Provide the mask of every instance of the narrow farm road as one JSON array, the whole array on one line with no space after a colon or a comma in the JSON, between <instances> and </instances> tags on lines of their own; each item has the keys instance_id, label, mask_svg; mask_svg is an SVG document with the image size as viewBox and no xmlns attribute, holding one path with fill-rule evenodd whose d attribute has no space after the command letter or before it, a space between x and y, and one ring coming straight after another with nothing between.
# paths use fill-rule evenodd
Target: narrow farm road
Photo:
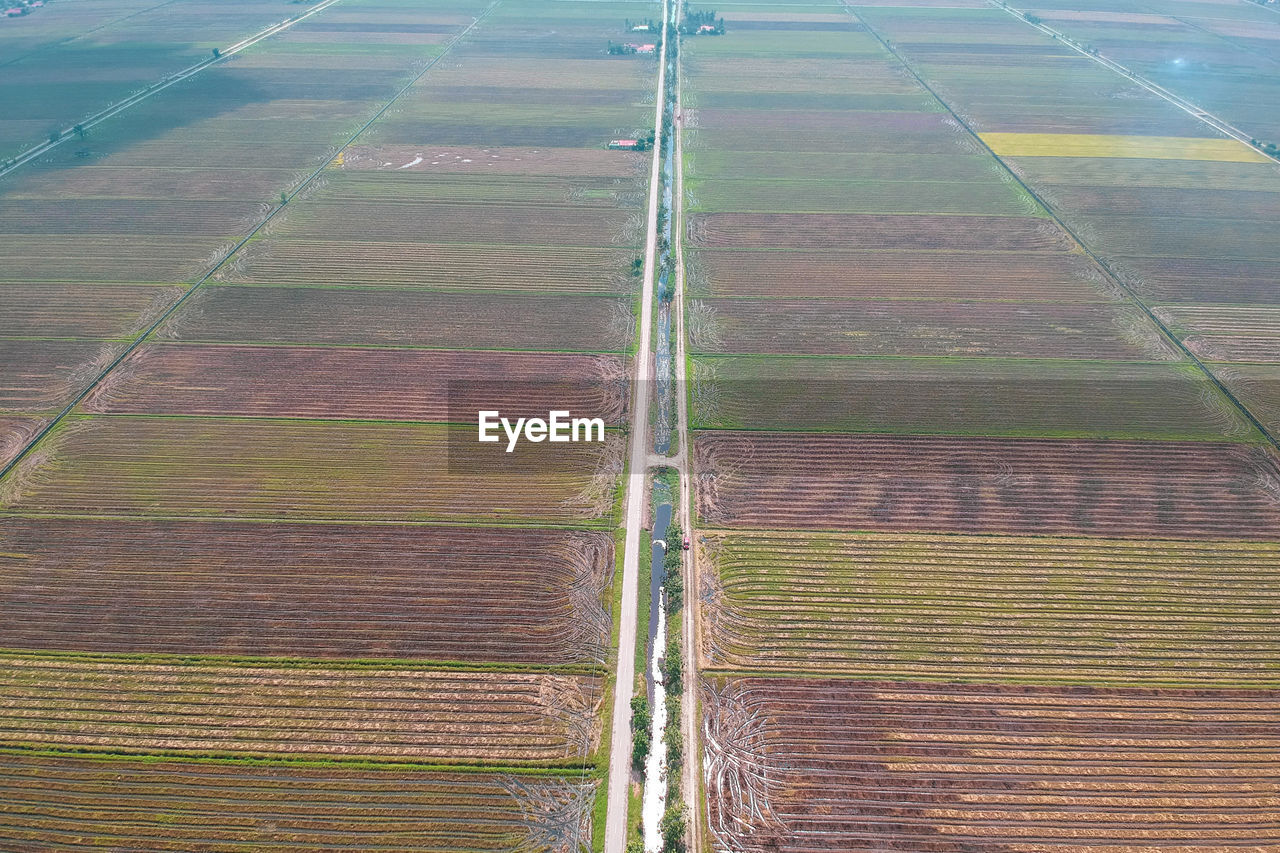
<instances>
[{"instance_id":1,"label":"narrow farm road","mask_svg":"<svg viewBox=\"0 0 1280 853\"><path fill-rule=\"evenodd\" d=\"M620 624L607 790L605 853L624 853L627 841L627 817L631 762L631 703L635 673L635 655L638 603L638 586L641 534L647 497L645 486L649 459L649 417L650 387L653 375L652 327L657 248L657 220L660 183L660 146L654 144L649 192L642 284L638 347L634 363L632 427L629 436L629 456L623 520L625 532ZM659 71L655 101L654 139L660 138L668 40L664 37L659 58ZM664 0L662 21L667 21L669 0Z\"/></svg>"},{"instance_id":2,"label":"narrow farm road","mask_svg":"<svg viewBox=\"0 0 1280 853\"><path fill-rule=\"evenodd\" d=\"M69 139L75 138L74 129L77 125L87 130L215 64L221 63L232 56L313 16L343 0L323 0L302 13L266 28L228 47L219 49L219 54L205 59L166 77L162 81L111 105L61 130L58 139L45 141L12 158L4 168L0 168L0 177L41 156Z\"/></svg>"}]
</instances>

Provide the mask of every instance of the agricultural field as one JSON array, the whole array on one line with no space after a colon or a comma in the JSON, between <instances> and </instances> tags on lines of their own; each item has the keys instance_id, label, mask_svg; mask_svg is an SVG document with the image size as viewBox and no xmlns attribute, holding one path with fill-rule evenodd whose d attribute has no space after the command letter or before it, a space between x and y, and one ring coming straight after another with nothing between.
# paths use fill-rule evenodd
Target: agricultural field
<instances>
[{"instance_id":1,"label":"agricultural field","mask_svg":"<svg viewBox=\"0 0 1280 853\"><path fill-rule=\"evenodd\" d=\"M0 521L3 608L10 616L0 630L0 646L68 651L278 657L411 659L582 666L600 660L607 648L610 618L604 597L613 573L613 540L600 532L516 529L499 531L441 526L284 524L133 520L126 522L10 518Z\"/></svg>"},{"instance_id":2,"label":"agricultural field","mask_svg":"<svg viewBox=\"0 0 1280 853\"><path fill-rule=\"evenodd\" d=\"M1274 454L1246 444L1217 442L1027 439L713 431L697 434L693 454L703 481L697 508L704 525L710 527L1005 533L1146 538L1225 538L1267 541L1280 537L1279 464Z\"/></svg>"},{"instance_id":3,"label":"agricultural field","mask_svg":"<svg viewBox=\"0 0 1280 853\"><path fill-rule=\"evenodd\" d=\"M1279 842L1274 780L1277 767L1276 723L1280 721L1276 691L1114 689L946 685L840 679L732 678L710 680L704 691L709 766L710 828L718 843L743 851L902 850L953 853L975 849L1175 849L1185 851L1265 849Z\"/></svg>"},{"instance_id":4,"label":"agricultural field","mask_svg":"<svg viewBox=\"0 0 1280 853\"><path fill-rule=\"evenodd\" d=\"M1250 3L1217 3L1194 0L1158 0L1136 3L1125 0L1090 2L1087 7L1047 0L1029 0L1012 5L1039 18L1044 24L1231 123L1261 141L1280 144L1280 122L1275 118L1280 107L1280 90L1274 75L1280 64L1280 21L1273 10Z\"/></svg>"},{"instance_id":5,"label":"agricultural field","mask_svg":"<svg viewBox=\"0 0 1280 853\"><path fill-rule=\"evenodd\" d=\"M447 848L465 851L507 851L515 849L555 849L574 844L589 831L593 790L588 782L543 776L260 764L249 766L174 761L132 762L0 752L0 843L19 848L34 844L76 846L88 838L116 846L163 851L213 849L250 844L259 848L318 853L338 845L372 851ZM218 809L205 808L190 796L193 790Z\"/></svg>"},{"instance_id":6,"label":"agricultural field","mask_svg":"<svg viewBox=\"0 0 1280 853\"><path fill-rule=\"evenodd\" d=\"M1280 843L1272 777L1277 769L1267 721L1280 713L1274 619L1280 587L1280 401L1273 317L1280 169L1257 152L992 4L930 3L725 5L725 34L682 42L688 395L695 516L696 654L700 676L707 850L1266 850ZM1035 13L1065 32L1078 25L1133 32L1155 11L1104 4L1073 10L1043 2ZM1222 22L1245 3L1173 3L1198 21ZM1124 45L1154 58L1162 46L1130 36ZM1241 22L1275 13L1241 10Z\"/></svg>"},{"instance_id":7,"label":"agricultural field","mask_svg":"<svg viewBox=\"0 0 1280 853\"><path fill-rule=\"evenodd\" d=\"M657 17L658 4L442 0L344 0L146 100L0 180L0 350L13 353L0 377L0 454L19 459L0 481L0 596L9 614L0 643L0 783L15 794L0 816L0 847L40 838L165 849L252 844L285 849L580 850L599 843L618 616L619 512L635 333L648 153L605 150L609 139L642 136L652 121L656 61L606 53L628 18ZM475 445L477 409L521 417L563 408L608 424L603 441L568 444ZM29 781L57 777L57 791L102 808L68 811Z\"/></svg>"},{"instance_id":8,"label":"agricultural field","mask_svg":"<svg viewBox=\"0 0 1280 853\"><path fill-rule=\"evenodd\" d=\"M0 162L46 140L51 131L62 131L104 109L195 64L212 58L213 48L224 49L306 10L285 0L221 0L216 4L203 0L179 0L167 3L114 0L98 3L54 2L23 17L0 20L0 66L5 78L4 115L0 120Z\"/></svg>"},{"instance_id":9,"label":"agricultural field","mask_svg":"<svg viewBox=\"0 0 1280 853\"><path fill-rule=\"evenodd\" d=\"M1208 687L1275 687L1280 680L1280 644L1276 643L1274 567L1280 562L1280 546L1273 543L995 537L898 535L844 536L761 531L708 535L708 588L713 591L702 651L711 667L736 670L852 674L872 678L944 678L989 681Z\"/></svg>"}]
</instances>

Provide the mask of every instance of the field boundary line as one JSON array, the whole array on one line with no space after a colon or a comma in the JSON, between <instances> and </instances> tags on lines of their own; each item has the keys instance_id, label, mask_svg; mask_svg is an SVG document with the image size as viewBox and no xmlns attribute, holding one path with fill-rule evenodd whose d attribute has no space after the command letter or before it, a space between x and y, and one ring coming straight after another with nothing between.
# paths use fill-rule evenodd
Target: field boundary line
<instances>
[{"instance_id":1,"label":"field boundary line","mask_svg":"<svg viewBox=\"0 0 1280 853\"><path fill-rule=\"evenodd\" d=\"M47 140L14 156L0 172L2 177L72 138L77 126L87 130L162 91L193 76L208 67L218 64L261 41L285 30L343 0L323 0L319 4L298 15L268 27L197 63L167 76L142 90L102 109L70 127L60 130L57 140Z\"/></svg>"},{"instance_id":2,"label":"field boundary line","mask_svg":"<svg viewBox=\"0 0 1280 853\"><path fill-rule=\"evenodd\" d=\"M1048 35L1056 41L1069 47L1077 53L1132 81L1218 131L1246 145L1250 150L1280 165L1280 156L1270 154L1257 148L1251 143L1252 137L1233 125L1137 73L1125 66L1098 53L1091 52L1067 35L1043 23L1028 20L1025 13L1000 0L986 0L992 5L1004 11L1020 21ZM871 33L870 25L863 19L863 23ZM940 102L950 110L949 106L939 97ZM876 38L885 43L878 34L873 32ZM899 61L905 62L899 55Z\"/></svg>"},{"instance_id":3,"label":"field boundary line","mask_svg":"<svg viewBox=\"0 0 1280 853\"><path fill-rule=\"evenodd\" d=\"M287 207L288 202L309 186L319 176L351 145L439 62L447 56L459 42L500 4L502 0L492 0L466 27L452 37L437 54L366 121L340 145L275 207L243 237L239 240L170 306L63 408L50 422L40 429L0 471L0 482L109 375L130 355L172 316L199 290L244 246ZM325 0L325 4L312 9L309 14L314 14L340 0Z\"/></svg>"},{"instance_id":4,"label":"field boundary line","mask_svg":"<svg viewBox=\"0 0 1280 853\"><path fill-rule=\"evenodd\" d=\"M1262 436L1273 451L1280 452L1280 442L1214 373L1172 331L1134 290L1117 276L1108 264L1099 257L1038 193L1027 184L981 137L965 119L958 115L948 102L916 72L915 68L866 20L857 14L846 0L845 11L864 26L867 32L877 40L929 94L933 96L973 139L996 160L1013 181L1032 197L1048 215L1050 219L1070 237L1105 276L1127 296L1160 331L1171 344L1204 374L1207 378Z\"/></svg>"}]
</instances>

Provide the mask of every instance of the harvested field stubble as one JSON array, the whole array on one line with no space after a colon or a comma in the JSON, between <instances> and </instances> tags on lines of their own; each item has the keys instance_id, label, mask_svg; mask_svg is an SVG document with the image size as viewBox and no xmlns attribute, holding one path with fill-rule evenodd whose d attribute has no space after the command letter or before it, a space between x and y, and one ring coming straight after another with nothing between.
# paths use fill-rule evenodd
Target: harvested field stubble
<instances>
[{"instance_id":1,"label":"harvested field stubble","mask_svg":"<svg viewBox=\"0 0 1280 853\"><path fill-rule=\"evenodd\" d=\"M229 665L184 662L148 663L116 658L7 656L0 668L0 745L40 744L99 751L148 752L171 750L322 758L357 757L438 762L553 763L592 754L598 742L598 721L593 717L603 686L596 676L506 672L448 672L419 668L326 668L321 666Z\"/></svg>"},{"instance_id":2,"label":"harvested field stubble","mask_svg":"<svg viewBox=\"0 0 1280 853\"><path fill-rule=\"evenodd\" d=\"M1280 467L1272 454L1257 446L1206 442L1155 442L1040 439L952 438L715 432L696 435L693 448L698 482L697 509L703 526L759 527L885 531L975 532L1149 538L1215 538L1274 541L1280 536Z\"/></svg>"},{"instance_id":3,"label":"harvested field stubble","mask_svg":"<svg viewBox=\"0 0 1280 853\"><path fill-rule=\"evenodd\" d=\"M1277 688L1280 684L1279 578L1280 545L1236 542L1133 542L1122 540L893 535L817 536L766 531L708 536L707 554L714 573L709 586L716 592L705 608L703 650L712 668L827 673L880 678L950 678L970 681Z\"/></svg>"},{"instance_id":4,"label":"harvested field stubble","mask_svg":"<svg viewBox=\"0 0 1280 853\"><path fill-rule=\"evenodd\" d=\"M602 533L405 526L60 520L0 519L0 608L7 614L0 631L3 647L82 651L304 657L405 658L537 664L571 664L598 661L607 642L610 619L601 597L613 574L613 542Z\"/></svg>"},{"instance_id":5,"label":"harvested field stubble","mask_svg":"<svg viewBox=\"0 0 1280 853\"><path fill-rule=\"evenodd\" d=\"M1136 308L1097 304L1030 305L1010 302L916 300L790 299L781 297L770 299L722 299L693 301L689 312L706 318L704 325L690 325L694 351L733 353L1003 357L1135 360L1175 357L1169 344L1162 345L1157 331Z\"/></svg>"},{"instance_id":6,"label":"harvested field stubble","mask_svg":"<svg viewBox=\"0 0 1280 853\"><path fill-rule=\"evenodd\" d=\"M589 247L486 245L439 245L431 243L374 241L270 239L247 246L217 276L218 281L287 285L353 285L429 287L451 290L482 290L535 292L543 294L584 292L631 293L637 285L627 270L634 253L624 248ZM421 228L430 230L430 223L420 223Z\"/></svg>"},{"instance_id":7,"label":"harvested field stubble","mask_svg":"<svg viewBox=\"0 0 1280 853\"><path fill-rule=\"evenodd\" d=\"M448 849L466 853L494 853L533 848L554 838L577 850L581 838L589 838L594 784L551 777L359 769L156 761L99 760L73 757L49 757L0 753L0 844L13 849L35 849L41 845L79 846L83 838L107 839L122 848L187 853L192 850L229 849L249 845L307 853L323 853L338 848L394 853L408 849Z\"/></svg>"},{"instance_id":8,"label":"harvested field stubble","mask_svg":"<svg viewBox=\"0 0 1280 853\"><path fill-rule=\"evenodd\" d=\"M961 853L978 849L1099 851L1268 849L1280 843L1280 817L1275 780L1280 770L1280 693L1270 691L1163 690L920 685L911 683L741 678L707 684L704 689L710 828L718 846L747 853L900 850L916 853Z\"/></svg>"},{"instance_id":9,"label":"harvested field stubble","mask_svg":"<svg viewBox=\"0 0 1280 853\"><path fill-rule=\"evenodd\" d=\"M856 432L955 435L1237 440L1258 437L1249 422L1197 367L1187 363L1121 363L978 359L703 356L692 360L690 374L691 420L696 428L772 430L834 430ZM1148 330L1153 355L1169 358L1168 346Z\"/></svg>"},{"instance_id":10,"label":"harvested field stubble","mask_svg":"<svg viewBox=\"0 0 1280 853\"><path fill-rule=\"evenodd\" d=\"M371 422L348 422L103 416L67 419L2 485L0 506L21 511L109 515L163 515L370 520L416 520L605 524L616 510L618 477L621 473L621 438L611 433L604 442L556 445L521 443L508 455L501 444L476 446L474 428ZM464 430L466 439L451 440L451 430Z\"/></svg>"},{"instance_id":11,"label":"harvested field stubble","mask_svg":"<svg viewBox=\"0 0 1280 853\"><path fill-rule=\"evenodd\" d=\"M696 293L717 296L767 297L936 299L942 297L973 300L1083 302L1116 300L1115 290L1083 254L1058 254L1023 252L885 251L852 251L821 248L809 251L763 251L744 248L738 249L690 250L687 254L691 287Z\"/></svg>"},{"instance_id":12,"label":"harvested field stubble","mask_svg":"<svg viewBox=\"0 0 1280 853\"><path fill-rule=\"evenodd\" d=\"M715 213L692 216L689 221L689 242L696 247L831 249L990 251L1068 251L1073 247L1070 238L1053 222L1041 218L964 216Z\"/></svg>"},{"instance_id":13,"label":"harvested field stubble","mask_svg":"<svg viewBox=\"0 0 1280 853\"><path fill-rule=\"evenodd\" d=\"M633 338L635 323L629 299L595 296L444 293L419 290L205 286L158 333L165 338L191 341L245 342L416 347L448 349L516 349L602 352L625 350Z\"/></svg>"},{"instance_id":14,"label":"harvested field stubble","mask_svg":"<svg viewBox=\"0 0 1280 853\"><path fill-rule=\"evenodd\" d=\"M545 417L551 409L566 409L575 417L599 417L616 427L626 415L627 367L618 356L562 354L424 351L420 350L223 346L164 344L142 346L84 401L85 411L106 413L222 415L475 423L478 410L492 408L512 417Z\"/></svg>"}]
</instances>

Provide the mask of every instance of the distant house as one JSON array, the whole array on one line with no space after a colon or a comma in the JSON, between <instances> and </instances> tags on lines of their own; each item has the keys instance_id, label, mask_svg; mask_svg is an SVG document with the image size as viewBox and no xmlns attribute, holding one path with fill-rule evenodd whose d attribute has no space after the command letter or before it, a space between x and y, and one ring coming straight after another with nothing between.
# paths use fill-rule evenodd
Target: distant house
<instances>
[{"instance_id":1,"label":"distant house","mask_svg":"<svg viewBox=\"0 0 1280 853\"><path fill-rule=\"evenodd\" d=\"M632 26L630 30L632 32L649 32L652 28L647 24L640 24Z\"/></svg>"},{"instance_id":2,"label":"distant house","mask_svg":"<svg viewBox=\"0 0 1280 853\"><path fill-rule=\"evenodd\" d=\"M639 140L635 139L616 139L610 141L607 147L612 150L640 150L641 144Z\"/></svg>"},{"instance_id":3,"label":"distant house","mask_svg":"<svg viewBox=\"0 0 1280 853\"><path fill-rule=\"evenodd\" d=\"M25 11L25 9L21 7L12 7L4 10L4 15L8 17L15 17L23 15Z\"/></svg>"},{"instance_id":4,"label":"distant house","mask_svg":"<svg viewBox=\"0 0 1280 853\"><path fill-rule=\"evenodd\" d=\"M629 43L625 46L629 48L635 53L640 54L654 54L656 51L656 44L645 44Z\"/></svg>"},{"instance_id":5,"label":"distant house","mask_svg":"<svg viewBox=\"0 0 1280 853\"><path fill-rule=\"evenodd\" d=\"M716 34L718 29L714 26L709 24L703 24L697 29L698 34Z\"/></svg>"}]
</instances>

